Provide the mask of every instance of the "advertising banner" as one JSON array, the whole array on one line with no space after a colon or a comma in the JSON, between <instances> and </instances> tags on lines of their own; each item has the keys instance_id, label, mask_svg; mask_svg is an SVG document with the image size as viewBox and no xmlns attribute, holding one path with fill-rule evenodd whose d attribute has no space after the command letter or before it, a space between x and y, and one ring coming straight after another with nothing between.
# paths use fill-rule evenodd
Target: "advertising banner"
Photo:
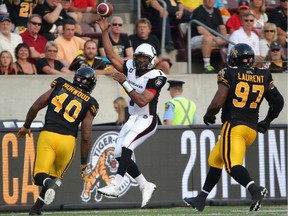
<instances>
[{"instance_id":1,"label":"advertising banner","mask_svg":"<svg viewBox=\"0 0 288 216\"><path fill-rule=\"evenodd\" d=\"M133 158L148 181L158 185L149 205L159 206L176 205L182 202L183 198L197 195L200 191L209 168L207 161L209 153L217 141L220 133L220 126L213 126L208 128L203 126L183 127L171 127L159 126L155 134L136 149ZM113 156L115 143L120 127L97 127L93 128L92 145L89 160L93 168L92 175L87 184L82 181L80 169L80 144L78 140L76 155L71 165L65 174L60 188L56 194L56 199L50 206L63 209L88 207L92 205L99 208L113 204L123 208L133 205L140 207L142 196L136 181L127 174L123 179L119 198L110 198L97 193L97 188L102 187L110 183L118 168L118 163ZM33 136L20 139L16 139L16 131L6 131L0 131L1 145L1 152L0 157L1 165L0 191L1 195L0 202L0 211L18 208L26 208L31 206L39 195L40 188L33 184L31 175L34 161L39 131L33 129ZM244 164L247 168L253 180L258 184L267 187L269 192L265 200L273 202L282 202L287 200L287 125L273 125L264 135L259 133L254 143L247 150ZM223 170L221 179L218 184L211 192L208 198L210 200L231 200L245 201L250 200L250 194L236 182Z\"/></svg>"}]
</instances>

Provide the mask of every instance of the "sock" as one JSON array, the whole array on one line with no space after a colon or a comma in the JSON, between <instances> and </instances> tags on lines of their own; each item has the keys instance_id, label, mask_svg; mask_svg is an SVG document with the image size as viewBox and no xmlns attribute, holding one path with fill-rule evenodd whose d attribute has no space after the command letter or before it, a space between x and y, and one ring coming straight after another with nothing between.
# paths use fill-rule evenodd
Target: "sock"
<instances>
[{"instance_id":1,"label":"sock","mask_svg":"<svg viewBox=\"0 0 288 216\"><path fill-rule=\"evenodd\" d=\"M139 176L135 178L136 181L139 185L140 189L144 187L144 185L148 182L144 176L145 175L141 174Z\"/></svg>"},{"instance_id":2,"label":"sock","mask_svg":"<svg viewBox=\"0 0 288 216\"><path fill-rule=\"evenodd\" d=\"M210 192L218 182L221 177L222 173L222 169L214 168L215 167L210 167L210 168L206 177L206 179L204 185L202 189L202 191L208 195Z\"/></svg>"},{"instance_id":3,"label":"sock","mask_svg":"<svg viewBox=\"0 0 288 216\"><path fill-rule=\"evenodd\" d=\"M129 167L127 171L127 172L132 178L136 179L136 176L137 178L140 174L141 176L141 173L138 168L138 167L134 161L132 159Z\"/></svg>"},{"instance_id":4,"label":"sock","mask_svg":"<svg viewBox=\"0 0 288 216\"><path fill-rule=\"evenodd\" d=\"M246 191L247 189L250 193L252 197L254 195L252 194L257 194L257 193L259 189L258 185L255 185L257 184L253 181L251 181L251 183L250 181L246 187Z\"/></svg>"},{"instance_id":5,"label":"sock","mask_svg":"<svg viewBox=\"0 0 288 216\"><path fill-rule=\"evenodd\" d=\"M37 173L34 177L34 183L39 186L45 186L44 184L47 178L50 178L51 180L51 176L45 173Z\"/></svg>"},{"instance_id":6,"label":"sock","mask_svg":"<svg viewBox=\"0 0 288 216\"><path fill-rule=\"evenodd\" d=\"M246 187L251 181L252 183L252 180L247 170L247 169L240 165L237 165L232 167L230 175L240 184L244 187Z\"/></svg>"},{"instance_id":7,"label":"sock","mask_svg":"<svg viewBox=\"0 0 288 216\"><path fill-rule=\"evenodd\" d=\"M119 163L119 168L118 166L117 174L121 175L123 177L127 171L130 165L132 160L131 158L132 154L132 150L129 149L125 147L122 147L122 152L121 157Z\"/></svg>"},{"instance_id":8,"label":"sock","mask_svg":"<svg viewBox=\"0 0 288 216\"><path fill-rule=\"evenodd\" d=\"M38 209L42 209L43 205L44 207L44 202L43 198L39 195L39 196L33 206L33 208Z\"/></svg>"},{"instance_id":9,"label":"sock","mask_svg":"<svg viewBox=\"0 0 288 216\"><path fill-rule=\"evenodd\" d=\"M204 68L210 65L210 58L203 58L204 64Z\"/></svg>"}]
</instances>

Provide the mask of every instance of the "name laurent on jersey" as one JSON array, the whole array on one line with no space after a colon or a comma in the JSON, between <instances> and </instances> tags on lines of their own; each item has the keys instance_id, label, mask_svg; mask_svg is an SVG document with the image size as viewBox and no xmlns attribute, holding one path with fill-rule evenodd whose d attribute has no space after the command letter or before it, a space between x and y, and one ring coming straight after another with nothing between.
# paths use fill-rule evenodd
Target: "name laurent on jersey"
<instances>
[{"instance_id":1,"label":"name laurent on jersey","mask_svg":"<svg viewBox=\"0 0 288 216\"><path fill-rule=\"evenodd\" d=\"M81 91L67 83L64 83L63 86L66 90L70 92L76 96L82 99L87 102L90 98L91 97L85 94Z\"/></svg>"},{"instance_id":2,"label":"name laurent on jersey","mask_svg":"<svg viewBox=\"0 0 288 216\"><path fill-rule=\"evenodd\" d=\"M259 83L263 83L264 81L264 76L262 75L258 75L244 74L238 73L238 80L242 80L250 82Z\"/></svg>"}]
</instances>

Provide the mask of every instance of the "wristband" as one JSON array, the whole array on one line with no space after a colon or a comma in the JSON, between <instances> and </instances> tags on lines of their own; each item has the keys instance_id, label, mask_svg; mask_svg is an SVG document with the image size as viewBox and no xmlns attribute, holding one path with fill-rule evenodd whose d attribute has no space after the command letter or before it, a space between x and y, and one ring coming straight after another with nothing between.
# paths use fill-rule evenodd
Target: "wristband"
<instances>
[{"instance_id":1,"label":"wristband","mask_svg":"<svg viewBox=\"0 0 288 216\"><path fill-rule=\"evenodd\" d=\"M131 86L127 80L125 81L121 84L122 86L128 94L134 90L132 86Z\"/></svg>"},{"instance_id":2,"label":"wristband","mask_svg":"<svg viewBox=\"0 0 288 216\"><path fill-rule=\"evenodd\" d=\"M29 129L30 128L30 124L27 124L26 121L23 125L23 127L26 127L24 128Z\"/></svg>"}]
</instances>

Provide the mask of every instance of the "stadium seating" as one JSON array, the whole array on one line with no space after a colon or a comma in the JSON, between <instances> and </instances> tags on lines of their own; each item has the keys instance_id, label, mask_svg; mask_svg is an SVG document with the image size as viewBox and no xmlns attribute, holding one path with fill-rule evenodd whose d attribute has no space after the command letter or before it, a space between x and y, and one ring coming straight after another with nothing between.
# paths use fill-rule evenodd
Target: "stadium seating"
<instances>
[{"instance_id":1,"label":"stadium seating","mask_svg":"<svg viewBox=\"0 0 288 216\"><path fill-rule=\"evenodd\" d=\"M176 57L176 61L185 62L189 61L188 60L188 48L187 33L188 23L181 23L178 27L179 34L179 38L178 42L180 47L177 51ZM217 70L226 66L227 64L225 51L217 47L215 47L212 51L211 59L211 63L213 67ZM192 69L193 73L202 73L203 67L203 60L202 53L201 49L193 49L192 51L191 49L192 63Z\"/></svg>"}]
</instances>

